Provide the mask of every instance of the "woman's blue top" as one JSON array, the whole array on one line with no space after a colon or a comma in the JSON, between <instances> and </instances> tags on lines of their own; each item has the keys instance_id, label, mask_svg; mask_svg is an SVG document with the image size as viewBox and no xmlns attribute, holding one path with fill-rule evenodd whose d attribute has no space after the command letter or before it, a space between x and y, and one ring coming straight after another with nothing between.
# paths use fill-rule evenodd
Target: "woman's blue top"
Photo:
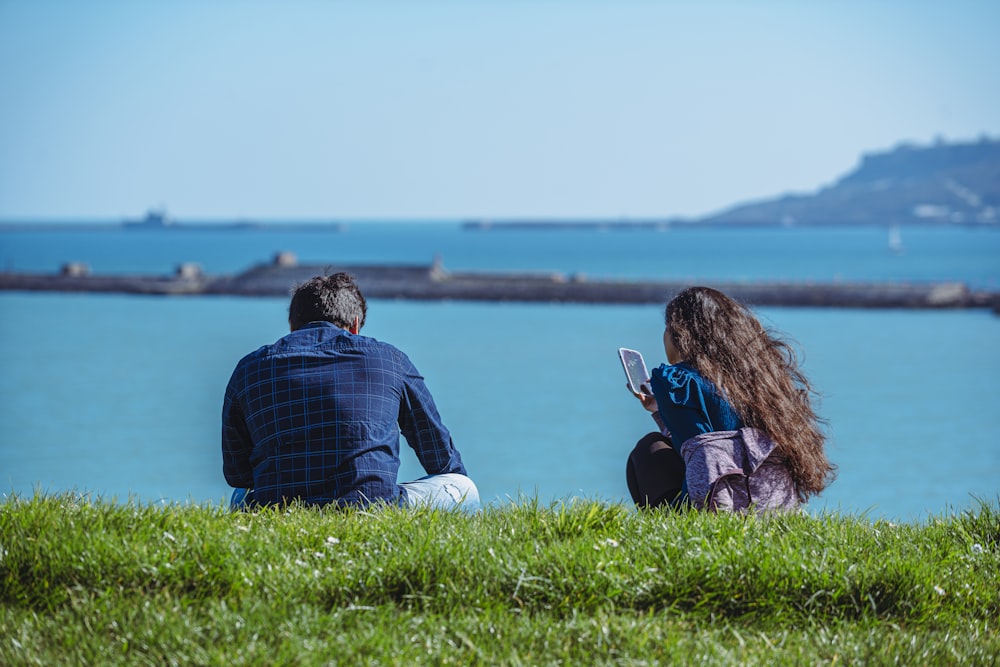
<instances>
[{"instance_id":1,"label":"woman's blue top","mask_svg":"<svg viewBox=\"0 0 1000 667\"><path fill-rule=\"evenodd\" d=\"M661 420L669 432L673 446L679 454L682 443L695 436L705 432L736 430L746 425L728 402L711 382L701 376L692 366L682 362L674 365L664 364L653 370L650 385L657 404ZM682 491L682 498L687 496L686 479Z\"/></svg>"}]
</instances>

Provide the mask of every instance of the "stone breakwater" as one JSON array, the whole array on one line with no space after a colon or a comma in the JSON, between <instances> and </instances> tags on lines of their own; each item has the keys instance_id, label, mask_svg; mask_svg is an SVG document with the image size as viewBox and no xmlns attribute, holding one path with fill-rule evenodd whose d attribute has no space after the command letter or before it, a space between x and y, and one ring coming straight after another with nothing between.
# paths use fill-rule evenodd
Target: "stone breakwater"
<instances>
[{"instance_id":1,"label":"stone breakwater","mask_svg":"<svg viewBox=\"0 0 1000 667\"><path fill-rule=\"evenodd\" d=\"M236 275L206 275L192 265L182 265L174 275L93 275L84 267L69 264L55 274L0 272L0 291L101 292L174 296L221 295L287 297L295 285L319 274L343 271L353 274L366 297L390 299L589 303L602 304L664 304L676 292L695 283L715 287L748 304L763 306L879 308L989 308L1000 314L1000 293L972 290L962 283L784 282L668 281L593 279L574 274L518 272L449 272L438 263L427 265L314 265L284 264L276 258L272 264L260 264Z\"/></svg>"}]
</instances>

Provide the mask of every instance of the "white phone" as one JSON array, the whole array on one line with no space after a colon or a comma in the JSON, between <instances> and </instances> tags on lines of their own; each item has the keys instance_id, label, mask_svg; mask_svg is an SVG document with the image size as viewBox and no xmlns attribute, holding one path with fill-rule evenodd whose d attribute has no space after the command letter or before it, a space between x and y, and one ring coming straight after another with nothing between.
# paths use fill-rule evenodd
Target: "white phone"
<instances>
[{"instance_id":1,"label":"white phone","mask_svg":"<svg viewBox=\"0 0 1000 667\"><path fill-rule=\"evenodd\" d=\"M626 348L619 348L619 356L625 372L630 390L637 394L649 394L648 388L649 376L643 357L638 351ZM646 391L641 387L644 385L648 385Z\"/></svg>"}]
</instances>

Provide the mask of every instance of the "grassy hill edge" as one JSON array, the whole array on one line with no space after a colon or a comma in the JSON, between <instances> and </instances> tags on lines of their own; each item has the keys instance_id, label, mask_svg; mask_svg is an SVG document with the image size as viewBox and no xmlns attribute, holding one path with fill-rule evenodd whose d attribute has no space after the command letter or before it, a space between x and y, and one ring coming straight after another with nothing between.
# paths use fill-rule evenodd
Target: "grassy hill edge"
<instances>
[{"instance_id":1,"label":"grassy hill edge","mask_svg":"<svg viewBox=\"0 0 1000 667\"><path fill-rule=\"evenodd\" d=\"M996 502L981 502L975 509L908 525L835 514L752 517L669 511L636 512L622 505L583 500L545 506L529 498L471 516L427 510L326 511L298 507L232 515L219 506L112 504L67 494L10 499L0 506L0 664L244 664L324 664L341 661L356 664L551 664L563 662L634 664L671 658L759 664L776 660L823 662L851 658L877 664L881 658L989 664L1000 654L1000 511Z\"/></svg>"}]
</instances>

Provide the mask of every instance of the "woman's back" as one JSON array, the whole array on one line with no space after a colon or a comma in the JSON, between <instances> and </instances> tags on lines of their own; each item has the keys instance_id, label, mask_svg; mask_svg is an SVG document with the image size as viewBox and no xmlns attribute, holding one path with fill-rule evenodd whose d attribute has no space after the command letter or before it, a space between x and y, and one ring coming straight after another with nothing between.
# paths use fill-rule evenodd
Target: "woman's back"
<instances>
[{"instance_id":1,"label":"woman's back","mask_svg":"<svg viewBox=\"0 0 1000 667\"><path fill-rule=\"evenodd\" d=\"M766 436L773 443L775 459L787 468L800 501L820 492L832 480L835 470L824 455L825 436L811 402L812 388L798 366L794 350L778 336L764 329L750 309L711 287L692 287L681 291L667 305L665 316L664 346L669 363L654 370L651 380L652 396L639 395L644 407L654 413L662 430L669 431L673 449L702 434L735 431L749 427ZM654 459L634 450L629 465L647 465ZM641 469L637 475L630 467L634 479L655 477L656 473ZM647 447L655 445L648 435L639 444Z\"/></svg>"}]
</instances>

